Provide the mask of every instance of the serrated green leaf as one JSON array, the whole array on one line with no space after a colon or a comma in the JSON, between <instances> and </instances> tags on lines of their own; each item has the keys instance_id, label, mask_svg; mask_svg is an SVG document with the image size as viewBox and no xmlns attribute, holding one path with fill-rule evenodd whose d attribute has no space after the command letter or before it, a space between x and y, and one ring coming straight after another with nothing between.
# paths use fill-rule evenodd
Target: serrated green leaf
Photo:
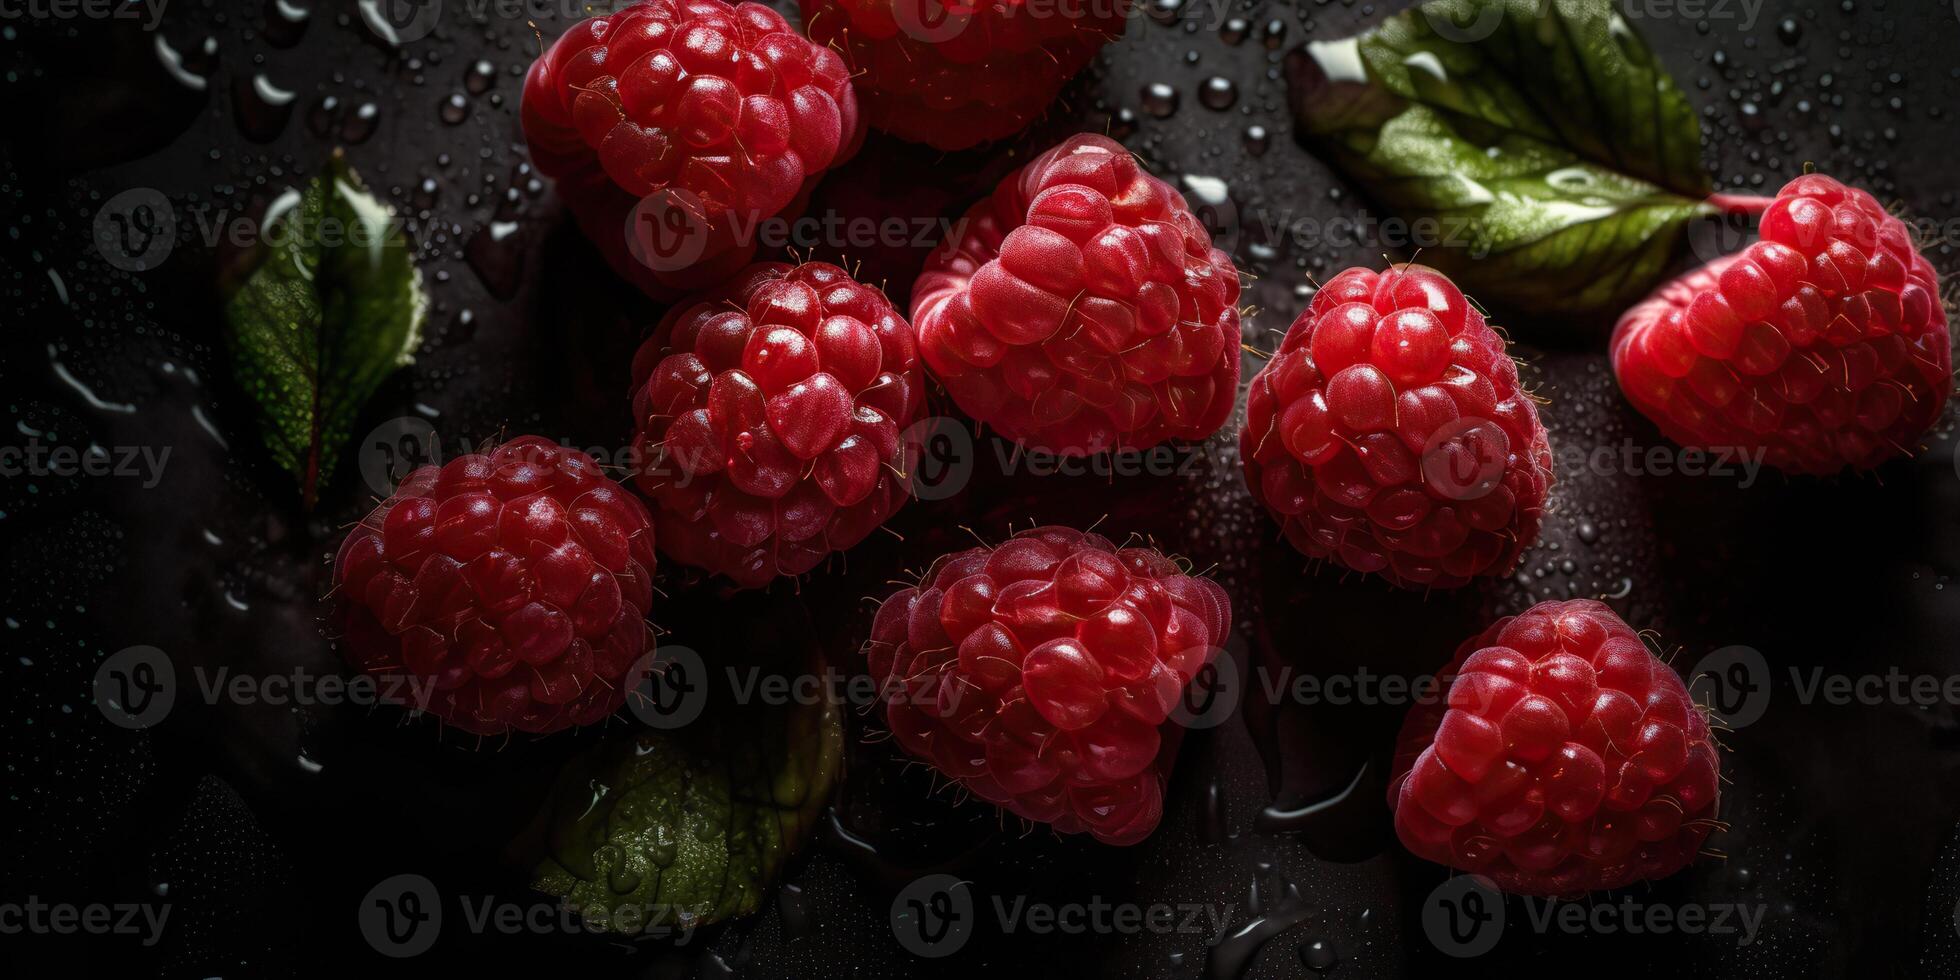
<instances>
[{"instance_id":1,"label":"serrated green leaf","mask_svg":"<svg viewBox=\"0 0 1960 980\"><path fill-rule=\"evenodd\" d=\"M336 152L321 177L274 200L260 225L259 264L230 297L225 308L234 375L258 406L263 439L275 461L297 477L305 506L312 508L322 482L330 476L361 407L391 372L413 360L428 302L407 240L388 208L369 193Z\"/></svg>"},{"instance_id":2,"label":"serrated green leaf","mask_svg":"<svg viewBox=\"0 0 1960 980\"><path fill-rule=\"evenodd\" d=\"M650 731L604 742L561 772L548 813L548 853L534 872L533 887L558 897L597 931L650 931L691 928L754 912L785 863L795 853L821 813L841 764L843 738L838 708L826 697L813 703L782 706L748 705L709 715L675 732Z\"/></svg>"},{"instance_id":3,"label":"serrated green leaf","mask_svg":"<svg viewBox=\"0 0 1960 980\"><path fill-rule=\"evenodd\" d=\"M1377 202L1412 223L1429 219L1441 239L1420 254L1478 298L1544 314L1614 311L1646 292L1678 252L1691 219L1717 212L1706 200L1712 187L1701 163L1700 126L1693 109L1612 0L1436 0L1396 15L1356 38L1308 44L1289 59L1289 89L1303 138L1327 154Z\"/></svg>"}]
</instances>

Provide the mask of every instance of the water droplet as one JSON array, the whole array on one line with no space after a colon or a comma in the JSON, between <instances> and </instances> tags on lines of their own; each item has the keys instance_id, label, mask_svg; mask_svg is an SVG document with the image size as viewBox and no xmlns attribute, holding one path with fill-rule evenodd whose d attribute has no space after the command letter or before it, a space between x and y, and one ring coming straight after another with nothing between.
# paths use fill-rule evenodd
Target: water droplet
<instances>
[{"instance_id":1,"label":"water droplet","mask_svg":"<svg viewBox=\"0 0 1960 980\"><path fill-rule=\"evenodd\" d=\"M291 116L296 93L279 87L265 74L261 73L248 78L238 75L233 84L234 117L240 130L247 138L257 142L270 142L281 133Z\"/></svg>"},{"instance_id":2,"label":"water droplet","mask_svg":"<svg viewBox=\"0 0 1960 980\"><path fill-rule=\"evenodd\" d=\"M468 116L469 107L466 97L461 93L453 93L444 100L440 110L440 116L443 122L449 125L456 125L462 123Z\"/></svg>"},{"instance_id":3,"label":"water droplet","mask_svg":"<svg viewBox=\"0 0 1960 980\"><path fill-rule=\"evenodd\" d=\"M1247 153L1252 156L1263 156L1270 146L1270 137L1266 128L1261 125L1253 125L1246 128L1242 136L1243 145Z\"/></svg>"},{"instance_id":4,"label":"water droplet","mask_svg":"<svg viewBox=\"0 0 1960 980\"><path fill-rule=\"evenodd\" d=\"M1802 28L1799 22L1793 17L1786 17L1778 24L1777 35L1782 42L1787 45L1794 45L1799 41L1802 35Z\"/></svg>"},{"instance_id":5,"label":"water droplet","mask_svg":"<svg viewBox=\"0 0 1960 980\"><path fill-rule=\"evenodd\" d=\"M1166 83L1159 82L1146 85L1142 91L1142 105L1144 110L1156 118L1167 118L1174 114L1179 107L1180 96L1176 88Z\"/></svg>"},{"instance_id":6,"label":"water droplet","mask_svg":"<svg viewBox=\"0 0 1960 980\"><path fill-rule=\"evenodd\" d=\"M465 88L472 94L481 94L494 86L497 74L495 65L487 60L478 60L472 64L465 77Z\"/></svg>"},{"instance_id":7,"label":"water droplet","mask_svg":"<svg viewBox=\"0 0 1960 980\"><path fill-rule=\"evenodd\" d=\"M1338 956L1330 945L1324 940L1315 940L1298 947L1298 955L1303 965L1316 972L1324 972L1332 968L1338 961Z\"/></svg>"},{"instance_id":8,"label":"water droplet","mask_svg":"<svg viewBox=\"0 0 1960 980\"><path fill-rule=\"evenodd\" d=\"M1221 27L1219 35L1222 42L1228 45L1235 46L1243 42L1250 32L1251 26L1248 20L1243 17L1234 17L1227 20Z\"/></svg>"},{"instance_id":9,"label":"water droplet","mask_svg":"<svg viewBox=\"0 0 1960 980\"><path fill-rule=\"evenodd\" d=\"M1228 109L1236 103L1238 93L1232 81L1221 76L1213 76L1202 83L1199 94L1199 101L1209 109L1220 111Z\"/></svg>"},{"instance_id":10,"label":"water droplet","mask_svg":"<svg viewBox=\"0 0 1960 980\"><path fill-rule=\"evenodd\" d=\"M363 143L372 136L378 124L379 108L372 102L363 102L344 122L341 129L341 138L350 143Z\"/></svg>"}]
</instances>

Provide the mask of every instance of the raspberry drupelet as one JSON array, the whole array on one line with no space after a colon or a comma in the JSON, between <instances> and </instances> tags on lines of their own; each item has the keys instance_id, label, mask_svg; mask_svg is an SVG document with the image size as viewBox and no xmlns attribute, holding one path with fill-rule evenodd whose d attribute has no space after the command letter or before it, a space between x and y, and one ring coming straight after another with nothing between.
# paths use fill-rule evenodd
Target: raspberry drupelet
<instances>
[{"instance_id":1,"label":"raspberry drupelet","mask_svg":"<svg viewBox=\"0 0 1960 980\"><path fill-rule=\"evenodd\" d=\"M632 406L642 467L635 481L652 502L661 548L673 560L726 576L744 588L807 572L831 553L851 548L895 513L910 496L905 433L921 412L923 381L911 328L879 290L856 282L834 264L754 265L727 285L674 306L641 347L633 364Z\"/></svg>"},{"instance_id":2,"label":"raspberry drupelet","mask_svg":"<svg viewBox=\"0 0 1960 980\"><path fill-rule=\"evenodd\" d=\"M482 736L510 731L547 732L600 721L619 709L636 679L629 676L654 644L645 618L653 596L654 531L644 504L601 472L589 455L526 435L485 452L418 469L348 534L335 561L334 580L343 655L352 667L370 675L401 677L404 705L434 714L448 724Z\"/></svg>"},{"instance_id":3,"label":"raspberry drupelet","mask_svg":"<svg viewBox=\"0 0 1960 980\"><path fill-rule=\"evenodd\" d=\"M1885 211L1869 193L1814 173L1790 181L1765 208L1758 242L1666 284L1620 319L1612 340L1613 367L1626 397L1670 438L1689 448L1746 450L1785 472L1818 475L1875 467L1891 457L1911 455L1920 437L1939 420L1952 385L1949 329L1935 270L1913 245L1905 223Z\"/></svg>"},{"instance_id":4,"label":"raspberry drupelet","mask_svg":"<svg viewBox=\"0 0 1960 980\"><path fill-rule=\"evenodd\" d=\"M1504 343L1447 277L1427 266L1399 265L1381 273L1359 268L1346 269L1319 289L1250 387L1240 453L1249 489L1281 523L1286 538L1299 551L1412 588L1461 586L1474 577L1508 574L1535 539L1554 475L1548 437Z\"/></svg>"},{"instance_id":5,"label":"raspberry drupelet","mask_svg":"<svg viewBox=\"0 0 1960 980\"><path fill-rule=\"evenodd\" d=\"M1718 822L1719 759L1707 720L1676 673L1651 653L1637 634L1602 602L1542 602L1518 616L1504 618L1462 646L1442 677L1449 683L1445 704L1421 704L1410 711L1398 739L1389 800L1399 838L1416 856L1489 878L1504 892L1562 898L1668 876L1690 864Z\"/></svg>"},{"instance_id":6,"label":"raspberry drupelet","mask_svg":"<svg viewBox=\"0 0 1960 980\"><path fill-rule=\"evenodd\" d=\"M978 547L935 560L917 587L898 592L879 606L866 650L870 673L879 682L884 718L900 746L989 802L1063 833L1087 832L1105 843L1133 844L1148 836L1158 823L1179 725L1169 716L1186 684L1217 652L1230 627L1230 602L1220 585L1190 574L1152 548L1115 546L1100 535L1052 526L1023 531L996 547Z\"/></svg>"},{"instance_id":7,"label":"raspberry drupelet","mask_svg":"<svg viewBox=\"0 0 1960 980\"><path fill-rule=\"evenodd\" d=\"M1123 146L1101 136L1078 134L1031 161L965 215L962 233L936 250L913 288L913 317L925 362L966 414L1031 449L1071 457L1152 446L1170 439L1203 440L1231 416L1239 374L1240 326L1238 271L1174 188L1143 171Z\"/></svg>"},{"instance_id":8,"label":"raspberry drupelet","mask_svg":"<svg viewBox=\"0 0 1960 980\"><path fill-rule=\"evenodd\" d=\"M724 279L754 258L758 222L795 212L820 174L854 154L863 130L847 71L837 54L811 43L766 5L718 0L649 0L576 23L531 65L523 94L522 121L533 159L541 173L553 177L584 231L622 275L663 301Z\"/></svg>"}]
</instances>

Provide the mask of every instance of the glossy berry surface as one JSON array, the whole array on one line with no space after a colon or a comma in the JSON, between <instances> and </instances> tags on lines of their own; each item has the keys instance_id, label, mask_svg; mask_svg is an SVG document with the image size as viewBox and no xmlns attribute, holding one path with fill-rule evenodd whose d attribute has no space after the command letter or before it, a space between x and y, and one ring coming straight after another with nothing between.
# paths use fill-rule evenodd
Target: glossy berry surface
<instances>
[{"instance_id":1,"label":"glossy berry surface","mask_svg":"<svg viewBox=\"0 0 1960 980\"><path fill-rule=\"evenodd\" d=\"M405 681L382 689L400 693L403 701L469 733L548 732L601 721L619 708L635 682L628 676L654 644L645 617L653 596L654 531L644 504L602 473L590 456L529 435L477 454L418 469L351 531L339 549L333 572L344 658L359 671Z\"/></svg>"},{"instance_id":2,"label":"glossy berry surface","mask_svg":"<svg viewBox=\"0 0 1960 980\"><path fill-rule=\"evenodd\" d=\"M1448 683L1446 704L1420 704L1410 712L1399 736L1389 797L1398 836L1410 851L1425 859L1488 877L1507 893L1566 897L1664 877L1690 864L1717 822L1719 759L1706 717L1691 700L1682 679L1648 650L1638 635L1609 608L1594 599L1539 603L1519 616L1503 618L1461 647L1442 678Z\"/></svg>"},{"instance_id":3,"label":"glossy berry surface","mask_svg":"<svg viewBox=\"0 0 1960 980\"><path fill-rule=\"evenodd\" d=\"M1088 832L1105 843L1132 844L1149 835L1160 819L1178 723L1168 719L1186 683L1215 654L1230 626L1230 605L1223 589L1147 547L1118 548L1103 537L1057 526L1023 531L1002 544L942 556L928 570L918 586L899 592L880 605L866 650L871 675L880 683L884 717L900 746L990 802L1063 833Z\"/></svg>"},{"instance_id":4,"label":"glossy berry surface","mask_svg":"<svg viewBox=\"0 0 1960 980\"><path fill-rule=\"evenodd\" d=\"M849 67L871 127L943 150L957 150L1011 135L1042 114L1071 77L1087 66L1101 46L1123 36L1130 4L1121 0L1071 0L1033 4L1018 0L951 2L947 0L799 0L804 23L810 38L841 53Z\"/></svg>"},{"instance_id":5,"label":"glossy berry surface","mask_svg":"<svg viewBox=\"0 0 1960 980\"><path fill-rule=\"evenodd\" d=\"M532 157L541 172L560 180L560 191L587 233L612 261L658 298L670 298L683 288L705 286L733 271L755 254L754 223L791 211L819 175L854 152L863 132L847 71L837 54L809 42L771 8L751 1L732 5L719 0L649 0L576 23L531 65L524 90L522 120ZM655 194L651 208L635 213L635 205ZM635 240L627 242L630 215Z\"/></svg>"},{"instance_id":6,"label":"glossy berry surface","mask_svg":"<svg viewBox=\"0 0 1960 980\"><path fill-rule=\"evenodd\" d=\"M1285 537L1301 552L1411 588L1460 586L1476 576L1507 574L1535 539L1554 475L1547 434L1501 340L1449 279L1427 266L1399 265L1381 273L1359 268L1346 269L1319 289L1250 387L1240 453L1249 489L1282 525Z\"/></svg>"},{"instance_id":7,"label":"glossy berry surface","mask_svg":"<svg viewBox=\"0 0 1960 980\"><path fill-rule=\"evenodd\" d=\"M922 381L912 330L879 290L856 282L833 264L754 265L723 288L673 307L640 349L633 364L632 406L642 467L635 483L651 498L662 551L677 561L723 575L748 588L808 571L831 553L852 547L896 512L910 494L902 435L920 413Z\"/></svg>"},{"instance_id":8,"label":"glossy berry surface","mask_svg":"<svg viewBox=\"0 0 1960 980\"><path fill-rule=\"evenodd\" d=\"M1239 376L1239 272L1172 187L1144 172L1121 145L1101 136L1078 134L1033 160L967 213L961 234L936 250L913 288L913 314L926 364L968 415L1032 449L1069 456L1148 447L1172 439L1203 439L1231 416Z\"/></svg>"},{"instance_id":9,"label":"glossy berry surface","mask_svg":"<svg viewBox=\"0 0 1960 980\"><path fill-rule=\"evenodd\" d=\"M1741 449L1786 472L1818 475L1875 467L1888 458L1915 453L1920 437L1939 419L1952 385L1948 317L1940 302L1938 274L1913 245L1904 222L1886 212L1869 193L1814 173L1785 185L1761 219L1759 242L1670 282L1624 315L1612 336L1612 362L1624 393L1672 439L1686 447Z\"/></svg>"}]
</instances>

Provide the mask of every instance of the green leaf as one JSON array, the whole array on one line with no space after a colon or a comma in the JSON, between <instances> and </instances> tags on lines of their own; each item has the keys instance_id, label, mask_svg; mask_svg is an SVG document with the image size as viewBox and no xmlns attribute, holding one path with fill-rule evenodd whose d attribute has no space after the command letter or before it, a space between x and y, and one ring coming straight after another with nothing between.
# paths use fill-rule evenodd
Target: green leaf
<instances>
[{"instance_id":1,"label":"green leaf","mask_svg":"<svg viewBox=\"0 0 1960 980\"><path fill-rule=\"evenodd\" d=\"M841 765L843 738L838 708L825 696L805 705L735 705L671 732L649 731L603 743L567 767L554 790L548 816L548 853L534 872L534 888L559 897L595 930L623 932L686 929L755 912L767 889L816 823Z\"/></svg>"},{"instance_id":2,"label":"green leaf","mask_svg":"<svg viewBox=\"0 0 1960 980\"><path fill-rule=\"evenodd\" d=\"M1694 110L1612 0L1434 0L1390 18L1353 39L1308 44L1288 58L1289 89L1302 138L1329 156L1379 204L1434 236L1420 257L1450 275L1474 297L1546 314L1614 311L1645 293L1679 251L1691 219L1718 212L1706 199L1712 187L1701 163L1700 126Z\"/></svg>"},{"instance_id":3,"label":"green leaf","mask_svg":"<svg viewBox=\"0 0 1960 980\"><path fill-rule=\"evenodd\" d=\"M427 298L407 240L388 208L370 195L337 151L320 177L273 200L261 222L258 265L229 298L225 309L234 375L258 406L263 438L274 459L298 479L305 507L312 508L364 403L391 372L411 361L426 313Z\"/></svg>"}]
</instances>

